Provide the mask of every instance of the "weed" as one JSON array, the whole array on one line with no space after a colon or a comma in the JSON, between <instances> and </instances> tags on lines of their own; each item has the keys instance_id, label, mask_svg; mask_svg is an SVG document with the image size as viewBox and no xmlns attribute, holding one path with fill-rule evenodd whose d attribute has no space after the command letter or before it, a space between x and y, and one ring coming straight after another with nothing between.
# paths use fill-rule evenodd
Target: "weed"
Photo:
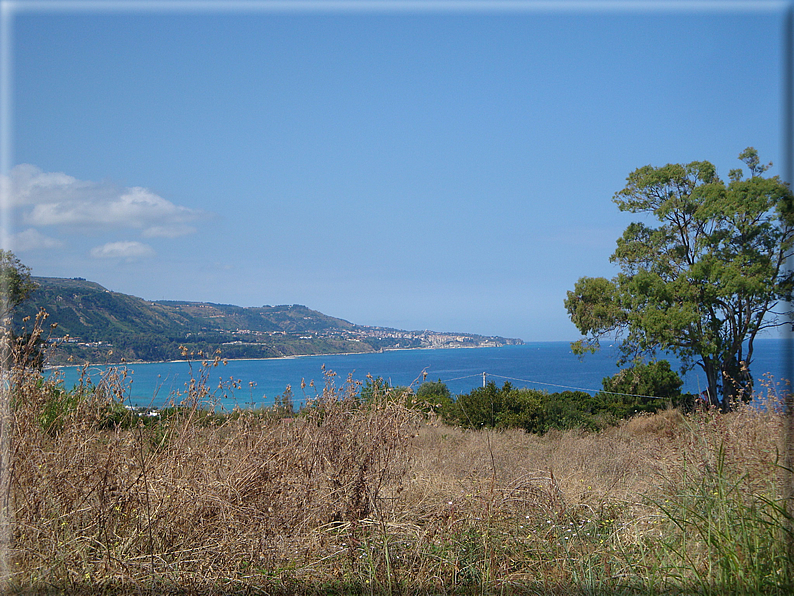
<instances>
[{"instance_id":1,"label":"weed","mask_svg":"<svg viewBox=\"0 0 794 596\"><path fill-rule=\"evenodd\" d=\"M371 385L361 400L362 383L327 372L324 388L295 414L289 392L272 409L223 411L216 403L240 383L232 379L211 388L208 374L223 362L218 355L199 356L190 383L161 411L127 408L128 383L123 367L94 383L87 375L72 391L28 365L14 371L3 432L9 463L2 488L11 516L5 586L10 593L58 591L123 593L420 594L538 594L789 593L788 517L777 478L784 424L779 408L741 408L731 413L662 410L592 432L551 429L543 437L515 429L473 431L444 425L413 407L410 390Z\"/></svg>"}]
</instances>

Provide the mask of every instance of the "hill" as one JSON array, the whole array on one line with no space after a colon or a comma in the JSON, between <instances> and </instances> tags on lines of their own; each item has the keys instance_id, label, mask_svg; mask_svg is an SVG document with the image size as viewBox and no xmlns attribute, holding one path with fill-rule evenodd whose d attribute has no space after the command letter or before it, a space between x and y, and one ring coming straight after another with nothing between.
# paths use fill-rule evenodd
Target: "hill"
<instances>
[{"instance_id":1,"label":"hill","mask_svg":"<svg viewBox=\"0 0 794 596\"><path fill-rule=\"evenodd\" d=\"M83 362L157 361L182 358L182 346L193 352L218 353L225 358L260 358L310 354L353 353L372 352L386 349L474 347L520 344L521 340L460 333L441 333L429 331L410 331L357 325L345 320L329 316L301 305L251 307L186 301L152 301L109 290L96 283L79 278L73 279L34 277L38 287L16 315L16 325L24 326L23 317L32 316L42 307L49 313L48 323L58 323L51 338L62 340L50 358L50 363Z\"/></svg>"}]
</instances>

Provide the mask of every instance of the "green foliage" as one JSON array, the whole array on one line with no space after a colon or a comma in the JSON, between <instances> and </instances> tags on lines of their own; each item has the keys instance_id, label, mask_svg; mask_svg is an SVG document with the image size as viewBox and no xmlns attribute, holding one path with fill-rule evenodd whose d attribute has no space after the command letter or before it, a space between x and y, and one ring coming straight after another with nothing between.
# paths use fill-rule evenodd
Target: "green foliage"
<instances>
[{"instance_id":1,"label":"green foliage","mask_svg":"<svg viewBox=\"0 0 794 596\"><path fill-rule=\"evenodd\" d=\"M81 362L160 361L179 359L179 346L184 345L192 352L214 353L220 345L226 358L253 358L276 357L300 354L373 351L367 343L347 341L341 332L354 327L352 323L328 316L299 305L246 308L229 305L167 301L151 302L137 297L110 291L98 284L81 279L33 278L30 299L14 311L14 325L20 327L25 317L34 318L40 307L46 308L51 320L58 322L58 336L71 336L72 342L62 344L51 356L51 363ZM327 338L317 335L329 330ZM27 273L27 269L20 265L19 271Z\"/></svg>"},{"instance_id":2,"label":"green foliage","mask_svg":"<svg viewBox=\"0 0 794 596\"><path fill-rule=\"evenodd\" d=\"M569 303L577 305L575 309L570 309L572 321L585 336L600 330L611 331L618 329L625 321L626 315L621 308L616 285L605 278L592 278L584 277L577 281L573 292L568 291L567 308ZM585 345L581 342L576 342L573 347L575 353L581 354L587 351L593 351L595 347Z\"/></svg>"},{"instance_id":3,"label":"green foliage","mask_svg":"<svg viewBox=\"0 0 794 596\"><path fill-rule=\"evenodd\" d=\"M496 427L498 415L502 412L505 393L509 393L512 389L508 381L502 388L498 388L492 380L484 387L477 388L466 394L458 395L454 407L448 412L448 419L465 428L479 429L485 427Z\"/></svg>"},{"instance_id":4,"label":"green foliage","mask_svg":"<svg viewBox=\"0 0 794 596\"><path fill-rule=\"evenodd\" d=\"M10 251L0 249L0 321L4 321L13 311L20 304L27 299L31 292L38 286L32 281L29 268L20 262L18 258Z\"/></svg>"},{"instance_id":5,"label":"green foliage","mask_svg":"<svg viewBox=\"0 0 794 596\"><path fill-rule=\"evenodd\" d=\"M439 379L438 381L424 381L418 388L416 392L416 406L423 412L427 413L431 411L440 414L449 411L454 402L450 392L446 384Z\"/></svg>"},{"instance_id":6,"label":"green foliage","mask_svg":"<svg viewBox=\"0 0 794 596\"><path fill-rule=\"evenodd\" d=\"M595 395L580 391L567 391L551 393L525 388L515 388L507 381L500 388L492 381L461 396L441 409L441 413L446 422L470 429L491 428L521 428L527 432L541 434L553 429L564 430L577 428L595 431L640 412L652 412L672 404L678 405L681 401L681 380L678 374L671 370L667 360L645 364L639 362L602 381L604 390Z\"/></svg>"},{"instance_id":7,"label":"green foliage","mask_svg":"<svg viewBox=\"0 0 794 596\"><path fill-rule=\"evenodd\" d=\"M390 384L381 377L376 378L369 376L363 385L359 394L359 400L364 403L371 403L380 398L383 397L390 388Z\"/></svg>"},{"instance_id":8,"label":"green foliage","mask_svg":"<svg viewBox=\"0 0 794 596\"><path fill-rule=\"evenodd\" d=\"M128 407L119 402L112 402L107 405L104 416L103 416L99 425L101 428L118 429L129 429L137 427L139 425L149 426L159 424L164 417L165 411L147 408L136 408Z\"/></svg>"},{"instance_id":9,"label":"green foliage","mask_svg":"<svg viewBox=\"0 0 794 596\"><path fill-rule=\"evenodd\" d=\"M513 389L507 382L502 389L502 406L496 417L496 425L501 428L521 428L528 432L540 433L545 432L547 420L546 403L548 396L541 392L525 389Z\"/></svg>"},{"instance_id":10,"label":"green foliage","mask_svg":"<svg viewBox=\"0 0 794 596\"><path fill-rule=\"evenodd\" d=\"M391 386L389 382L380 377L375 378L368 375L367 381L363 385L358 396L359 401L362 405L371 406L376 406L386 401L398 403L410 409L416 408L416 398L411 388L402 386Z\"/></svg>"},{"instance_id":11,"label":"green foliage","mask_svg":"<svg viewBox=\"0 0 794 596\"><path fill-rule=\"evenodd\" d=\"M0 249L0 328L3 332L0 341L0 367L5 371L17 365L41 369L44 363L44 341L41 336L43 330L41 325L48 315L43 311L34 312L28 318L13 321L13 316L20 306L36 288L37 284L32 281L29 268L20 262L12 252ZM29 332L25 327L30 320L35 321L34 330Z\"/></svg>"},{"instance_id":12,"label":"green foliage","mask_svg":"<svg viewBox=\"0 0 794 596\"><path fill-rule=\"evenodd\" d=\"M148 408L131 408L119 401L108 397L102 387L90 384L77 386L67 391L61 383L53 384L41 380L38 385L43 399L38 414L38 423L42 430L52 436L56 436L62 431L69 420L81 419L99 429L129 429L142 425L146 426L159 424L168 414L167 410L158 411Z\"/></svg>"},{"instance_id":13,"label":"green foliage","mask_svg":"<svg viewBox=\"0 0 794 596\"><path fill-rule=\"evenodd\" d=\"M794 278L783 266L793 247L794 199L788 185L776 177L763 178L768 165L761 165L756 151L749 147L739 157L749 169L750 177L744 179L742 170L731 170L727 184L717 176L715 167L707 161L642 167L629 174L625 188L613 197L620 210L656 218L656 228L637 221L627 226L610 260L620 266L620 273L613 279L583 277L568 294L564 304L572 320L585 337L573 346L578 353L598 348L599 338L620 336L624 363L663 349L678 356L687 368L697 363L705 371L711 403L729 407L735 400L752 398L752 379L749 370L752 360L754 339L761 330L784 324L787 312L776 312L776 306L791 296Z\"/></svg>"},{"instance_id":14,"label":"green foliage","mask_svg":"<svg viewBox=\"0 0 794 596\"><path fill-rule=\"evenodd\" d=\"M273 409L275 413L278 417L291 417L295 415L294 400L293 392L290 385L288 385L283 393L275 398Z\"/></svg>"},{"instance_id":15,"label":"green foliage","mask_svg":"<svg viewBox=\"0 0 794 596\"><path fill-rule=\"evenodd\" d=\"M662 503L656 503L669 524L662 543L668 557L662 558L662 571L677 585L682 578L689 578L693 585L685 585L685 592L708 594L770 594L791 593L791 570L794 566L794 554L791 550L793 521L784 499L770 498L775 492L775 474L771 475L768 490L760 492L750 489L747 475L739 475L727 461L724 444L717 448L715 465L704 467L703 473L685 477L678 491Z\"/></svg>"},{"instance_id":16,"label":"green foliage","mask_svg":"<svg viewBox=\"0 0 794 596\"><path fill-rule=\"evenodd\" d=\"M598 431L617 421L609 412L603 401L584 392L576 391L566 391L564 392L548 394L544 404L543 432L552 429L564 430L575 429L582 429L592 431Z\"/></svg>"},{"instance_id":17,"label":"green foliage","mask_svg":"<svg viewBox=\"0 0 794 596\"><path fill-rule=\"evenodd\" d=\"M543 434L552 428L562 430L577 428L599 430L616 420L602 396L592 396L587 393L578 391L568 391L553 393L524 388L514 388L508 381L500 388L492 381L484 387L477 388L467 394L460 395L450 408L443 412L446 422L470 429L491 428L519 428L531 433Z\"/></svg>"},{"instance_id":18,"label":"green foliage","mask_svg":"<svg viewBox=\"0 0 794 596\"><path fill-rule=\"evenodd\" d=\"M358 399L361 404L367 406L378 405L385 401L398 403L406 408L421 413L427 417L431 413L440 415L444 418L449 418L456 406L448 388L441 380L435 382L429 381L423 382L415 392L411 387L399 386L392 386L381 377L373 377L369 376L358 393Z\"/></svg>"},{"instance_id":19,"label":"green foliage","mask_svg":"<svg viewBox=\"0 0 794 596\"><path fill-rule=\"evenodd\" d=\"M611 377L607 377L602 380L603 391L599 396L604 402L606 411L618 418L625 418L637 412L654 412L672 403L679 403L683 382L678 374L671 369L668 361L661 360L649 363L635 362L633 366L622 369Z\"/></svg>"},{"instance_id":20,"label":"green foliage","mask_svg":"<svg viewBox=\"0 0 794 596\"><path fill-rule=\"evenodd\" d=\"M43 431L53 436L57 435L63 428L67 417L70 414L76 409L78 402L81 398L81 391L77 389L67 391L61 386L50 386L45 389L44 383L42 381L39 385L44 396L44 402L40 411L38 421Z\"/></svg>"}]
</instances>

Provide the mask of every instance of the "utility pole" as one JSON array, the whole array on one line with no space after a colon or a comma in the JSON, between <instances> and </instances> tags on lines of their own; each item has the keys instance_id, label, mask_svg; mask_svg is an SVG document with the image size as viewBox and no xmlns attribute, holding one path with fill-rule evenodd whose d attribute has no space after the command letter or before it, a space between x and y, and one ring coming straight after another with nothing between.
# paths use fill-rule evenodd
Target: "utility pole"
<instances>
[{"instance_id":1,"label":"utility pole","mask_svg":"<svg viewBox=\"0 0 794 596\"><path fill-rule=\"evenodd\" d=\"M486 386L486 372L484 372L482 373L483 381L483 388L487 387Z\"/></svg>"}]
</instances>

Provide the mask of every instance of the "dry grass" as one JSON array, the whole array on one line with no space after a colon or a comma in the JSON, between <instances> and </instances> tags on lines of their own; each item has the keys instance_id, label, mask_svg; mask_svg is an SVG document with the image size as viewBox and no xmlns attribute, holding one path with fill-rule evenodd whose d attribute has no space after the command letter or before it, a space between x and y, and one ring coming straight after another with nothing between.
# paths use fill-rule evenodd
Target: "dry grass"
<instances>
[{"instance_id":1,"label":"dry grass","mask_svg":"<svg viewBox=\"0 0 794 596\"><path fill-rule=\"evenodd\" d=\"M13 529L6 589L10 591L237 593L535 593L539 594L718 593L755 585L726 586L726 577L705 563L721 556L712 543L687 525L704 502L697 491L707 486L706 496L732 506L730 516L745 515L751 506L763 520L779 514L776 458L782 433L780 415L746 408L731 414L703 413L685 417L673 410L635 418L600 433L552 432L540 437L517 431L466 431L419 419L417 414L385 399L363 408L355 398L357 385L349 382L337 388L331 375L322 397L306 415L287 421L250 411L214 418L203 411L214 394L200 379L179 397L183 406L158 424L113 425L109 413L125 390L116 383L83 390L57 417L50 414L57 390L29 371L16 378L12 391L10 507ZM787 593L786 569L767 577L766 567L758 573L764 593ZM739 487L720 498L719 485ZM780 564L764 542L765 555ZM779 518L768 532L780 531Z\"/></svg>"}]
</instances>

